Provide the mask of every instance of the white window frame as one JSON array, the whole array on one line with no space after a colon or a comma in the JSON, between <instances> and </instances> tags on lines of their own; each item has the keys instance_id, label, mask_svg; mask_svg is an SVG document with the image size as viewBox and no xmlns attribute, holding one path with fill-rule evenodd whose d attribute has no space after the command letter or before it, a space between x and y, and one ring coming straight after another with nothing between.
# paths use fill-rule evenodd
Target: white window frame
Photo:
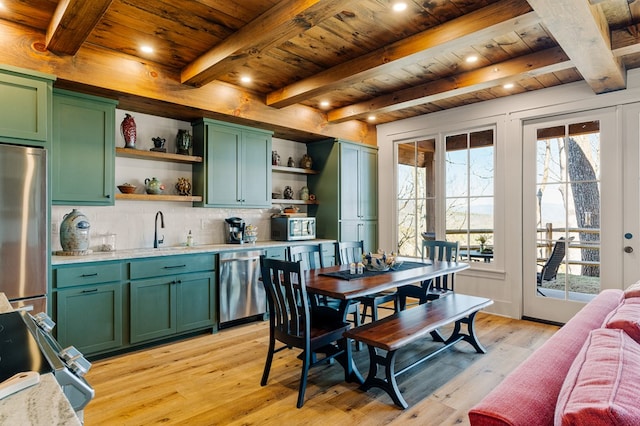
<instances>
[{"instance_id":1,"label":"white window frame","mask_svg":"<svg viewBox=\"0 0 640 426\"><path fill-rule=\"evenodd\" d=\"M412 133L410 136L393 140L393 171L394 175L393 190L393 199L394 205L392 214L394 231L392 236L394 247L398 245L398 219L397 215L398 201L397 195L398 179L398 153L397 144L416 142L430 138L436 138L436 161L435 170L436 176L444 176L445 170L445 136L458 133L474 131L493 127L494 131L494 234L493 245L495 255L492 263L476 262L471 263L471 268L504 273L505 245L505 238L506 230L505 219L508 208L504 194L507 178L504 174L506 149L503 144L506 139L507 128L505 115L452 124L442 128L426 129ZM436 183L436 195L435 199L436 209L436 238L440 239L445 236L446 190L445 192L446 179L439 179ZM521 175L516 178L521 179Z\"/></svg>"}]
</instances>

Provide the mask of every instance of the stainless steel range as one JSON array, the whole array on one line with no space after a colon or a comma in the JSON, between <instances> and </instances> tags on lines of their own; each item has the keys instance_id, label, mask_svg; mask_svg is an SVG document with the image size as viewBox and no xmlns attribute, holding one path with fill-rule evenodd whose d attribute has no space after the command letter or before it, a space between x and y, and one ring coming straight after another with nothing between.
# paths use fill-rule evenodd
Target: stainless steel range
<instances>
[{"instance_id":1,"label":"stainless steel range","mask_svg":"<svg viewBox=\"0 0 640 426\"><path fill-rule=\"evenodd\" d=\"M62 348L50 333L54 325L50 318L43 313L32 316L23 310L0 314L0 383L20 373L34 371L40 374L52 373L78 416L82 421L84 408L94 398L94 391L83 377L92 365L74 347Z\"/></svg>"}]
</instances>

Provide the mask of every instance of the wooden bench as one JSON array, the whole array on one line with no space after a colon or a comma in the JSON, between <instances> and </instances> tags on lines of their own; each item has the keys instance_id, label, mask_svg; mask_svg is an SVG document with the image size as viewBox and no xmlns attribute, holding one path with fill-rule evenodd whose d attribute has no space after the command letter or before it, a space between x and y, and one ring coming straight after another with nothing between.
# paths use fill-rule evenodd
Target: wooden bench
<instances>
[{"instance_id":1,"label":"wooden bench","mask_svg":"<svg viewBox=\"0 0 640 426\"><path fill-rule=\"evenodd\" d=\"M378 387L386 391L391 397L394 403L404 409L408 407L397 386L396 377L413 367L433 357L462 340L471 344L479 354L486 352L477 339L474 329L474 321L476 313L494 302L490 299L454 293L447 296L413 308L399 312L381 320L348 330L344 336L368 344L370 363L368 376L360 388L365 391L373 387ZM444 343L444 346L426 355L399 371L395 372L395 360L397 351L410 343L422 338L430 334L435 341ZM451 336L445 339L437 329L454 322L455 326ZM386 374L384 378L377 377L379 366L383 366ZM467 324L467 333L461 332L461 324ZM386 350L386 356L379 355L377 349Z\"/></svg>"}]
</instances>

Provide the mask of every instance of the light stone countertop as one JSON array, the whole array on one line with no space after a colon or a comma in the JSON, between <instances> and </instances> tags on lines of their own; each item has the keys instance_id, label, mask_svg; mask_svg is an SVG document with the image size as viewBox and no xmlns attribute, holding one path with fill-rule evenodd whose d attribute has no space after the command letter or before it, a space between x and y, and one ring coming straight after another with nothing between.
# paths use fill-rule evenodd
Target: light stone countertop
<instances>
[{"instance_id":1,"label":"light stone countertop","mask_svg":"<svg viewBox=\"0 0 640 426\"><path fill-rule=\"evenodd\" d=\"M301 244L311 244L332 243L336 240L326 239L316 239L312 240L292 241L259 241L254 243L236 244L214 244L206 245L165 247L118 250L107 252L94 252L90 254L78 256L51 255L51 264L56 265L73 264L90 262L109 261L166 256L188 254L217 253L235 251L261 249L266 249L274 247L283 247Z\"/></svg>"},{"instance_id":2,"label":"light stone countertop","mask_svg":"<svg viewBox=\"0 0 640 426\"><path fill-rule=\"evenodd\" d=\"M0 400L0 425L41 426L53 426L57 425L74 426L81 426L81 423L52 373L40 374L40 383L20 391ZM4 293L0 292L0 313L9 312L13 310Z\"/></svg>"}]
</instances>

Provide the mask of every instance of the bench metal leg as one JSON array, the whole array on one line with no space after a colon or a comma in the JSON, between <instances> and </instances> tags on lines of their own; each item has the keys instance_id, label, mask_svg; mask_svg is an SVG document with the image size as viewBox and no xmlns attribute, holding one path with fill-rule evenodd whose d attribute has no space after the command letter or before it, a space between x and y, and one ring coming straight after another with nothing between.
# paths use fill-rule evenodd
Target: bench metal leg
<instances>
[{"instance_id":1,"label":"bench metal leg","mask_svg":"<svg viewBox=\"0 0 640 426\"><path fill-rule=\"evenodd\" d=\"M475 319L477 311L471 314L467 317L459 320L455 322L455 326L452 335L444 342L446 346L448 346L460 340L464 340L473 346L476 352L484 354L486 351L477 338L475 331ZM460 333L461 325L462 323L467 324L467 334Z\"/></svg>"},{"instance_id":2,"label":"bench metal leg","mask_svg":"<svg viewBox=\"0 0 640 426\"><path fill-rule=\"evenodd\" d=\"M396 379L397 376L437 355L450 347L463 340L471 344L478 353L486 353L486 351L477 338L474 327L477 311L464 318L460 319L455 322L454 329L450 337L445 340L437 330L432 331L431 334L435 341L444 343L444 346L441 347L421 358L399 371L395 372L395 361L397 350L388 351L385 356L378 354L376 347L367 345L370 362L368 376L364 382L360 387L361 390L366 391L373 387L378 387L385 391L392 399L395 404L403 409L407 409L408 405L400 392ZM384 378L377 377L379 365L385 367L385 374ZM467 333L461 333L461 324L467 324Z\"/></svg>"},{"instance_id":3,"label":"bench metal leg","mask_svg":"<svg viewBox=\"0 0 640 426\"><path fill-rule=\"evenodd\" d=\"M395 364L396 351L391 351L387 352L386 357L379 355L376 348L372 346L368 346L370 361L369 372L365 381L360 387L361 390L366 391L373 387L377 387L383 389L392 399L395 404L404 409L408 408L408 405L401 394L396 381ZM385 379L377 378L378 370L378 366L385 366Z\"/></svg>"}]
</instances>

